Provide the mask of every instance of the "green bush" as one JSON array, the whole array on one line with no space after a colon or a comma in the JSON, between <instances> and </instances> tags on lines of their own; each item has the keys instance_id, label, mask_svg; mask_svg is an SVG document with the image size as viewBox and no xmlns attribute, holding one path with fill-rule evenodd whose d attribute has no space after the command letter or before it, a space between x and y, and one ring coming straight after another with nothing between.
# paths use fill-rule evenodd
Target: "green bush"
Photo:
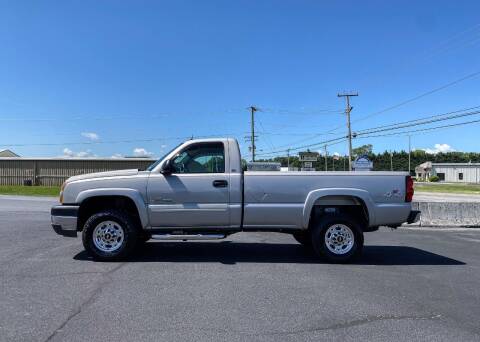
<instances>
[{"instance_id":1,"label":"green bush","mask_svg":"<svg viewBox=\"0 0 480 342\"><path fill-rule=\"evenodd\" d=\"M432 182L438 182L440 180L438 176L434 175L432 176L430 176L429 181Z\"/></svg>"}]
</instances>

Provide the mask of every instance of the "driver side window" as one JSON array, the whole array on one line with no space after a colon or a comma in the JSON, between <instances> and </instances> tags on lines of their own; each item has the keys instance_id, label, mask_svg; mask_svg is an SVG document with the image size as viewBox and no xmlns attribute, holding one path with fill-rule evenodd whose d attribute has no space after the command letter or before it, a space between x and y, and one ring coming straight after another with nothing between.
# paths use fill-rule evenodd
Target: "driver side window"
<instances>
[{"instance_id":1,"label":"driver side window","mask_svg":"<svg viewBox=\"0 0 480 342\"><path fill-rule=\"evenodd\" d=\"M223 143L200 143L191 146L181 152L178 156L174 158L172 163L173 173L225 173L225 166L224 147Z\"/></svg>"}]
</instances>

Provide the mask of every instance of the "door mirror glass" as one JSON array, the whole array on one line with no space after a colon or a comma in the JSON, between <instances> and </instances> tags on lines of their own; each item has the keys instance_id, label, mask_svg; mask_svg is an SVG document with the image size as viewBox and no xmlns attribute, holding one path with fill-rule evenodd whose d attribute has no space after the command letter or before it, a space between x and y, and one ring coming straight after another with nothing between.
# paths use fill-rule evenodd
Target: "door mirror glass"
<instances>
[{"instance_id":1,"label":"door mirror glass","mask_svg":"<svg viewBox=\"0 0 480 342\"><path fill-rule=\"evenodd\" d=\"M161 173L164 174L171 174L173 170L172 169L172 163L170 159L167 159L163 164L161 169Z\"/></svg>"}]
</instances>

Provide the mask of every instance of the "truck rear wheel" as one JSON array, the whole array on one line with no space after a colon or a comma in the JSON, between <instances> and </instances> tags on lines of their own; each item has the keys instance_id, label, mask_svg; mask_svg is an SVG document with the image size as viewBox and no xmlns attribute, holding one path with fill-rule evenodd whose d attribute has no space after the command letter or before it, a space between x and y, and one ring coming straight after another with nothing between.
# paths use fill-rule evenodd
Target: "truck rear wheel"
<instances>
[{"instance_id":1,"label":"truck rear wheel","mask_svg":"<svg viewBox=\"0 0 480 342\"><path fill-rule=\"evenodd\" d=\"M352 261L362 253L364 239L361 226L348 216L340 215L334 215L325 217L319 221L312 231L312 243L314 251L320 256L326 258L329 262L336 263L347 263Z\"/></svg>"},{"instance_id":2,"label":"truck rear wheel","mask_svg":"<svg viewBox=\"0 0 480 342\"><path fill-rule=\"evenodd\" d=\"M85 250L96 260L107 261L111 261L123 259L131 255L138 243L139 235L137 228L130 216L123 212L118 210L107 210L93 214L87 221L83 227L82 239Z\"/></svg>"}]
</instances>

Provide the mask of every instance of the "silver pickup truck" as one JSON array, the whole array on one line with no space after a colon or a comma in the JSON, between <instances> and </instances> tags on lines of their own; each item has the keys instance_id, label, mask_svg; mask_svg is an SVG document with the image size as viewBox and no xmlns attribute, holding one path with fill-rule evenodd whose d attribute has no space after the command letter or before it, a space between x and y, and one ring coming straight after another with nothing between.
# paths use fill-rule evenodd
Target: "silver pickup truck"
<instances>
[{"instance_id":1,"label":"silver pickup truck","mask_svg":"<svg viewBox=\"0 0 480 342\"><path fill-rule=\"evenodd\" d=\"M60 205L51 208L52 227L57 233L66 236L77 236L77 231L82 231L83 244L87 252L97 260L115 260L126 257L148 240L184 240L220 239L237 232L246 231L261 231L289 233L300 243L331 262L347 262L360 255L363 245L363 233L377 230L379 226L397 227L405 222L412 223L418 221L420 212L410 210L414 184L406 172L243 172L238 142L232 138L216 139L190 140L177 147L144 171L131 170L95 173L71 177L61 186Z\"/></svg>"}]
</instances>

